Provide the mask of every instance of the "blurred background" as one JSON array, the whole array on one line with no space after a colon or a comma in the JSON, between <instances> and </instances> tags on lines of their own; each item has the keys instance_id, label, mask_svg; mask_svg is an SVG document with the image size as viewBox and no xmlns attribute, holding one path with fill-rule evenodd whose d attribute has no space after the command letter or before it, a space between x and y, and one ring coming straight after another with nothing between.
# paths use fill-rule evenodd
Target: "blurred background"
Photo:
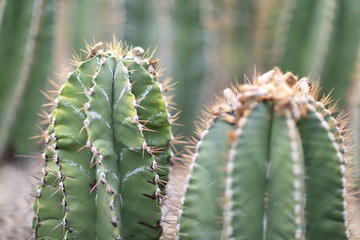
<instances>
[{"instance_id":1,"label":"blurred background","mask_svg":"<svg viewBox=\"0 0 360 240\"><path fill-rule=\"evenodd\" d=\"M41 106L48 101L41 92L51 88L47 79L60 83L65 81L61 74L71 69L70 60L75 53L85 58L87 54L79 50L85 48L85 41L109 42L115 37L123 40L129 45L156 50L154 57L160 59L160 63L165 69L162 79L171 78L174 83L174 101L181 113L178 123L185 125L175 128L175 132L191 138L194 131L194 122L199 116L204 104L210 105L223 89L236 81L242 83L247 77L251 80L254 72L263 73L278 65L283 71L292 71L300 77L308 76L315 81L321 81L324 95L330 92L338 102L339 109L348 111L354 131L354 143L359 143L360 63L360 1L356 0L151 0L0 0L0 195L0 239L23 239L21 234L27 231L31 217L31 206L25 199L30 199L29 193L35 179L30 176L37 169L36 158L42 147L33 137L42 133L37 126L40 120ZM356 153L358 144L353 148Z\"/></svg>"}]
</instances>

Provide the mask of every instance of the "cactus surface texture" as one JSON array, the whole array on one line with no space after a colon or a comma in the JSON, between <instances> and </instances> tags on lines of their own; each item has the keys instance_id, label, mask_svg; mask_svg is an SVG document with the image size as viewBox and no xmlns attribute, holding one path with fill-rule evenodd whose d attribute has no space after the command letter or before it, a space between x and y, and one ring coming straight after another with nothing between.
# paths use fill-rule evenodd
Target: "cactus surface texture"
<instances>
[{"instance_id":1,"label":"cactus surface texture","mask_svg":"<svg viewBox=\"0 0 360 240\"><path fill-rule=\"evenodd\" d=\"M115 41L103 51L103 44L99 43L89 50L87 60L78 62L76 70L70 73L66 82L53 97L51 112L48 116L48 128L44 133L46 148L42 157L44 161L43 176L35 201L34 239L158 239L162 231L160 224L162 194L167 176L167 164L170 153L168 146L171 139L170 116L167 110L162 85L157 81L156 62L143 56L142 48L123 50L121 44Z\"/></svg>"},{"instance_id":2,"label":"cactus surface texture","mask_svg":"<svg viewBox=\"0 0 360 240\"><path fill-rule=\"evenodd\" d=\"M224 91L224 98L210 110L199 133L199 141L191 148L196 150L187 157L190 170L188 175L184 174L183 181L186 185L177 227L177 238L193 240L226 239L287 239L338 240L351 238L353 233L349 227L352 221L349 206L353 202L349 188L345 139L344 120L332 118L335 106L326 107L330 101L328 96L318 101L315 96L319 89L317 85L313 85L307 77L299 80L291 73L282 73L278 68L274 69L254 79L254 83L238 86Z\"/></svg>"}]
</instances>

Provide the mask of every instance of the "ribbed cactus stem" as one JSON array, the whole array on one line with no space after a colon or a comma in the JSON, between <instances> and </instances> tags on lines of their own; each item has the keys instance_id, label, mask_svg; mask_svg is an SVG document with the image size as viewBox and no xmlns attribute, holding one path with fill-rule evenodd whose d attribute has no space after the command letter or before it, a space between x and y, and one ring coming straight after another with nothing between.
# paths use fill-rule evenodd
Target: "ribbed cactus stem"
<instances>
[{"instance_id":1,"label":"ribbed cactus stem","mask_svg":"<svg viewBox=\"0 0 360 240\"><path fill-rule=\"evenodd\" d=\"M224 91L224 100L212 107L210 116L205 122L205 127L196 146L188 148L195 149L193 155L188 157L190 174L184 178L186 192L182 200L177 239L220 239L224 240L245 239L294 239L298 240L313 239L349 239L352 235L349 229L351 217L348 206L351 201L345 163L344 125L331 116L333 109L324 107L330 99L316 100L317 85L313 85L308 78L303 78L298 81L297 77L290 73L283 74L277 67L261 76L255 77L252 85L241 85Z\"/></svg>"},{"instance_id":2,"label":"ribbed cactus stem","mask_svg":"<svg viewBox=\"0 0 360 240\"><path fill-rule=\"evenodd\" d=\"M128 51L123 50L120 43L114 41L106 51L102 51L103 44L99 43L89 50L87 60L79 62L76 70L69 74L67 82L59 91L59 95L54 98L52 110L49 119L51 123L45 133L47 148L44 153L45 173L35 204L36 217L34 224L36 239L157 239L161 233L161 204L167 176L167 163L170 155L169 142L172 137L170 127L170 116L166 109L166 103L160 85L157 81L156 62L143 56L144 51L140 48L135 48Z\"/></svg>"}]
</instances>

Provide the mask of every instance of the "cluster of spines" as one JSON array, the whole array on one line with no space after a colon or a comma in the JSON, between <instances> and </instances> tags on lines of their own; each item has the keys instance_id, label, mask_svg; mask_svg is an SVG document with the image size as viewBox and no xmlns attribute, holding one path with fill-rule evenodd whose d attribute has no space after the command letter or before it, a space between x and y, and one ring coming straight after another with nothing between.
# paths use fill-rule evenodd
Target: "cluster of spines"
<instances>
[{"instance_id":1,"label":"cluster of spines","mask_svg":"<svg viewBox=\"0 0 360 240\"><path fill-rule=\"evenodd\" d=\"M153 82L160 101L164 101L163 105L162 125L165 129L162 146L152 146L147 143L147 138L144 133L147 131L156 133L158 131L150 129L152 119L143 120L141 114L139 117L137 112L143 109L146 114L147 109L140 105L141 101L146 99L146 94L140 94L140 96L134 96L132 92L132 88L135 84L140 85L136 81L132 82L129 81L123 91L126 91L134 97L132 103L135 113L130 122L136 125L143 141L140 146L133 148L131 147L127 150L140 152L143 158L150 158L151 160L145 170L150 170L153 174L153 178L146 181L155 185L154 193L146 196L155 199L158 203L162 202L164 187L167 181L167 163L168 159L172 153L168 148L169 145L173 146L179 141L178 137L173 137L170 128L170 124L176 120L177 116L171 116L167 111L167 106L172 108L171 103L162 94L168 91L171 87L168 80L161 84L156 81L158 76L155 65L157 61L153 63L146 58L141 58L140 55L146 55L141 48L136 48L123 50L121 44L115 40L108 48L110 53L102 52L102 44L96 44L92 47L88 47L88 56L86 60L96 62L98 69L93 68L91 73L87 73L85 76L91 80L87 84L83 84L76 94L84 95L88 101L83 100L82 107L79 106L75 107L68 104L69 109L76 112L81 118L81 126L76 134L80 135L86 132L85 136L90 135L91 121L91 96L95 90L93 85L100 71L100 67L108 59L112 57L127 62L123 68L124 72L127 76L127 79L131 79L131 74L135 73L140 69L131 69L131 63L136 62L135 67L144 68L146 73ZM45 106L51 106L51 115L44 112L39 115L46 119L41 123L48 125L48 129L42 135L46 142L48 149L44 152L43 156L45 164L41 187L37 190L35 208L41 208L41 196L45 186L50 186L51 196L52 199L61 198L57 207L63 206L65 214L56 221L60 222L49 231L49 235L50 233L60 229L64 229L68 232L72 232L71 227L67 227L66 213L72 209L67 208L66 192L65 187L64 180L67 176L62 173L61 157L57 154L57 138L55 132L56 114L60 96L64 86L60 87L53 83L58 88L54 91L58 96L46 95L51 102ZM121 220L116 212L116 202L119 201L121 206L121 195L119 196L118 191L108 183L107 178L108 170L103 168L104 156L102 152L93 143L91 137L88 137L77 150L76 153L83 152L83 149L88 149L87 154L90 156L89 167L97 168L96 173L96 180L90 183L89 190L90 194L95 192L95 201L98 201L98 188L102 185L105 191L110 197L108 203L105 207L109 209L112 216L110 221L115 229L119 229ZM38 228L41 224L40 216L38 209L35 209L37 215L34 222L35 226L35 233L34 238L36 238ZM83 63L78 56L73 62L79 69ZM49 172L53 173L56 180L47 183ZM157 226L153 225L149 227L160 229L160 218ZM117 230L116 239L121 239L119 230ZM67 74L68 78L77 73L76 71ZM81 83L80 76L77 74L78 82ZM103 54L109 54L105 60ZM50 149L54 154L50 155ZM66 233L63 239L67 239ZM133 173L137 173L135 169Z\"/></svg>"},{"instance_id":2,"label":"cluster of spines","mask_svg":"<svg viewBox=\"0 0 360 240\"><path fill-rule=\"evenodd\" d=\"M336 111L336 107L328 96L324 97L320 100L315 100L317 94L319 90L318 84L309 85L308 79L305 78L300 80L297 84L299 91L299 97L295 98L298 104L290 103L279 103L275 111L281 108L287 109L290 104L290 110L283 110L282 114L286 116L289 133L289 138L291 142L292 158L294 164L292 173L295 175L293 196L296 203L293 211L295 218L295 222L298 227L295 232L294 239L304 239L306 234L304 229L305 219L305 214L304 209L305 201L301 193L305 187L302 179L304 174L300 166L302 165L299 154L300 147L296 141L298 137L296 122L302 118L306 117L307 112L314 112L317 118L321 123L322 127L328 132L328 136L336 151L339 162L339 167L342 177L343 214L345 234L348 239L352 235L349 229L351 216L348 212L349 207L347 202L351 201L351 194L349 194L350 185L346 181L347 172L345 164L346 151L344 138L349 138L349 135L345 129L346 123L344 115L340 114L337 120L331 116ZM188 164L188 172L192 173L195 162L198 157L198 152L204 138L208 133L214 122L218 118L230 123L234 123L234 116L226 112L230 112L223 109L230 108L235 104L241 104L239 100L229 95L230 89L224 91L225 99L220 99L220 103L216 104L216 110L212 109L211 113L206 114L205 118L201 122L201 126L198 131L199 140L193 142L187 149L188 154L184 156L183 160ZM233 168L230 160L223 171L228 175L224 180L225 192L221 204L224 208L225 213L222 220L223 226L223 235L227 239L231 239L232 229L229 221L232 217L231 208L231 173ZM181 182L185 185L185 189L179 188L180 202L183 206L185 199L184 193L189 186L190 175L183 174L172 182ZM263 96L260 91L255 95L250 92L249 96L256 101L267 101L272 99ZM241 122L246 121L246 111L252 107L247 106L237 126L240 129ZM231 160L234 154L230 149L227 158ZM178 210L178 217L181 218L183 211L180 207ZM242 89L236 87L232 90L237 94ZM178 222L176 229L179 234L181 227ZM254 79L255 85L259 83L259 79ZM265 74L259 77L268 78ZM324 105L330 105L327 110ZM224 111L219 114L219 109ZM270 75L274 74L271 70ZM172 197L179 198L177 195ZM229 136L230 139L234 137ZM247 92L243 90L243 93Z\"/></svg>"}]
</instances>

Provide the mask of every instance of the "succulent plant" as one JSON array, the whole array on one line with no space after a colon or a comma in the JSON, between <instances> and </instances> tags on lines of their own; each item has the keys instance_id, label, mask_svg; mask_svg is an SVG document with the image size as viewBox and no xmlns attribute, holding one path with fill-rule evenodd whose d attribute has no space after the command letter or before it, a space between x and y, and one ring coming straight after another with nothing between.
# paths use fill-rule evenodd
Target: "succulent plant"
<instances>
[{"instance_id":1,"label":"succulent plant","mask_svg":"<svg viewBox=\"0 0 360 240\"><path fill-rule=\"evenodd\" d=\"M124 18L124 25L119 27L123 32L123 38L126 42L145 48L158 45L159 30L158 21L155 10L159 3L153 0L146 1L136 0L125 0L122 7L124 10L125 15Z\"/></svg>"},{"instance_id":2,"label":"succulent plant","mask_svg":"<svg viewBox=\"0 0 360 240\"><path fill-rule=\"evenodd\" d=\"M356 58L360 42L360 29L356 27L360 22L360 13L359 2L355 0L344 1L334 0L325 1L297 0L290 1L278 0L272 0L268 1L260 1L258 5L257 26L254 31L255 35L253 48L256 56L256 61L258 68L265 70L275 65L279 66L283 69L287 69L299 75L306 75L310 73L312 79L321 79L323 91L328 92L332 91L332 96L339 100L339 107L344 108L347 91L350 89L350 84L353 73L356 71Z\"/></svg>"},{"instance_id":3,"label":"succulent plant","mask_svg":"<svg viewBox=\"0 0 360 240\"><path fill-rule=\"evenodd\" d=\"M102 42L88 48L87 60L76 59L76 69L68 74L66 83L47 95L50 100L50 112L42 114L47 128L42 135L45 141L43 176L35 197L34 239L250 239L349 239L353 233L350 229L352 196L348 179L346 148L344 140L347 136L342 115L336 120L332 115L335 110L335 106L325 107L331 102L328 96L319 101L315 97L319 89L317 84L312 84L308 78L299 79L290 72L284 74L276 68L254 79L254 83L242 85L224 91L224 99L212 107L199 133L200 140L186 149L185 162L171 153L170 146L177 138L172 137L171 126L174 120L167 110L169 105L165 93L169 87L166 83L158 82L157 59L153 59L139 47L124 50L121 43L114 40L105 50ZM169 174L169 159L172 155L173 164Z\"/></svg>"},{"instance_id":4,"label":"succulent plant","mask_svg":"<svg viewBox=\"0 0 360 240\"><path fill-rule=\"evenodd\" d=\"M346 158L346 147L344 141L346 136L345 123L341 116L337 120L332 116L335 106L325 107L331 101L326 97L319 101L315 97L319 89L317 84L313 85L307 77L299 80L291 73L282 73L278 68L274 69L254 79L254 83L238 86L224 91L224 99L212 107L210 113L205 117L199 132L199 140L190 147L192 154L185 156L190 170L188 174L173 173L177 179L170 179L168 186L172 188L177 185L177 199L181 202L182 206L178 213L180 219L177 228L177 239L300 239L349 239L353 233L349 229L352 215L348 205L352 203ZM181 190L185 192L184 196L179 200Z\"/></svg>"},{"instance_id":5,"label":"succulent plant","mask_svg":"<svg viewBox=\"0 0 360 240\"><path fill-rule=\"evenodd\" d=\"M204 48L204 34L201 17L201 1L195 0L174 0L172 7L173 28L176 29L173 33L173 37L174 41L173 45L172 74L175 82L177 82L176 86L174 99L182 113L179 119L179 123L183 124L187 128L182 128L174 129L178 132L184 132L185 136L191 136L194 128L193 123L201 107L201 103L202 97L199 93L205 81ZM193 38L190 42L188 36L192 36Z\"/></svg>"},{"instance_id":6,"label":"succulent plant","mask_svg":"<svg viewBox=\"0 0 360 240\"><path fill-rule=\"evenodd\" d=\"M0 160L6 151L14 151L18 154L28 154L32 143L27 139L34 134L33 130L34 126L37 121L36 113L40 110L40 105L44 100L38 90L45 90L46 81L50 74L52 59L52 53L54 41L55 17L55 12L58 1L52 0L37 1L31 0L19 0L17 1L4 1L1 12L0 17L1 24L0 29L0 52L4 57L1 62L0 67L0 71L4 74L1 80L3 87L0 91L0 107L2 110L0 114Z\"/></svg>"},{"instance_id":7,"label":"succulent plant","mask_svg":"<svg viewBox=\"0 0 360 240\"><path fill-rule=\"evenodd\" d=\"M121 44L114 40L106 52L102 50L104 44L98 43L89 49L87 60L78 62L76 70L68 74L68 78L66 84L58 88L53 98L51 111L45 119L48 126L44 134L46 148L42 157L44 161L43 176L35 201L34 239L157 239L162 231L160 224L161 218L161 206L163 191L166 181L168 160L170 156L169 143L172 137L170 126L171 118L166 108L168 104L163 94L167 89L157 81L156 61L143 56L144 50L138 47L123 51Z\"/></svg>"},{"instance_id":8,"label":"succulent plant","mask_svg":"<svg viewBox=\"0 0 360 240\"><path fill-rule=\"evenodd\" d=\"M59 3L65 5L61 7L67 12L58 18L67 18L69 19L63 23L59 23L65 25L71 23L71 27L68 26L66 30L62 30L66 33L63 37L60 33L56 37L65 38L61 40L66 42L71 46L64 46L71 49L64 49L72 51L74 50L84 49L84 40L89 42L100 35L103 36L108 29L106 22L107 15L105 18L102 14L102 11L106 11L105 8L107 4L106 2L101 2L94 0L78 0L65 3ZM111 40L111 36L109 34L108 38ZM99 33L99 29L101 29L101 34ZM58 12L61 11L59 6ZM62 19L58 20L62 22Z\"/></svg>"}]
</instances>

